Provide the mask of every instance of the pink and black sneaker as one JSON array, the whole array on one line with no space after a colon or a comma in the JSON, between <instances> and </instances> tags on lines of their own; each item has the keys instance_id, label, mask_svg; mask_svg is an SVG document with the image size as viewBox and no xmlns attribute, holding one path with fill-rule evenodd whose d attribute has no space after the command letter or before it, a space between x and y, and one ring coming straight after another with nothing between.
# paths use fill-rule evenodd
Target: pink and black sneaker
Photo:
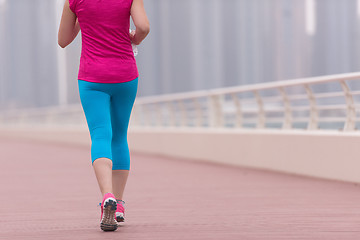
<instances>
[{"instance_id":1,"label":"pink and black sneaker","mask_svg":"<svg viewBox=\"0 0 360 240\"><path fill-rule=\"evenodd\" d=\"M114 231L116 230L118 226L114 216L117 209L117 204L115 196L111 193L106 193L100 206L101 206L101 219L100 228L104 231Z\"/></svg>"},{"instance_id":2,"label":"pink and black sneaker","mask_svg":"<svg viewBox=\"0 0 360 240\"><path fill-rule=\"evenodd\" d=\"M115 213L115 217L117 222L124 222L125 212L124 206L125 202L121 200L117 200L117 209Z\"/></svg>"}]
</instances>

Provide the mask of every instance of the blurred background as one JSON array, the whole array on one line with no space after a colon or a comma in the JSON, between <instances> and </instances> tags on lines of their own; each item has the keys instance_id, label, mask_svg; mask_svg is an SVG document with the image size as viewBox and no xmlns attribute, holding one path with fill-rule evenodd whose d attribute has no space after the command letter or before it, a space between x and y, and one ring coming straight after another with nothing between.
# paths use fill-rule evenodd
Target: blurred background
<instances>
[{"instance_id":1,"label":"blurred background","mask_svg":"<svg viewBox=\"0 0 360 240\"><path fill-rule=\"evenodd\" d=\"M151 31L148 37L139 48L139 54L136 58L140 74L138 96L145 96L249 84L340 73L360 71L360 0L354 0L270 0L148 0L144 0L151 27ZM81 47L81 35L66 49L61 49L57 44L57 33L64 0L0 0L0 110L28 108L63 105L79 103L77 77Z\"/></svg>"},{"instance_id":2,"label":"blurred background","mask_svg":"<svg viewBox=\"0 0 360 240\"><path fill-rule=\"evenodd\" d=\"M138 48L140 52L136 58L140 75L137 98L132 112L128 137L132 165L130 187L125 199L132 212L129 224L120 230L122 239L168 239L174 236L191 239L293 239L359 239L360 163L360 0L143 0L150 22L150 34ZM91 139L80 103L77 78L81 51L81 33L65 50L58 46L57 37L64 0L0 0L0 149L1 155L0 182L1 196L0 239L67 239L101 239L93 229L98 219L98 198L96 181L91 170ZM268 171L283 172L289 175L276 175ZM336 180L340 182L326 182L322 179ZM9 196L14 207L8 207ZM17 223L20 215L22 229ZM312 176L303 179L299 176ZM218 89L239 86L229 89Z\"/></svg>"}]
</instances>

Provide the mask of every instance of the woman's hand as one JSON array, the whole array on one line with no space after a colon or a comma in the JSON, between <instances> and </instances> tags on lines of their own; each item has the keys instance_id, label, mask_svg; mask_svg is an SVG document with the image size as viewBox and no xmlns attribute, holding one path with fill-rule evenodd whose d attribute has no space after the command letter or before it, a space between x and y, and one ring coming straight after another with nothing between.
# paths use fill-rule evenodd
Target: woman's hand
<instances>
[{"instance_id":1,"label":"woman's hand","mask_svg":"<svg viewBox=\"0 0 360 240\"><path fill-rule=\"evenodd\" d=\"M133 30L129 33L131 42L133 43L133 40L135 36L135 30Z\"/></svg>"}]
</instances>

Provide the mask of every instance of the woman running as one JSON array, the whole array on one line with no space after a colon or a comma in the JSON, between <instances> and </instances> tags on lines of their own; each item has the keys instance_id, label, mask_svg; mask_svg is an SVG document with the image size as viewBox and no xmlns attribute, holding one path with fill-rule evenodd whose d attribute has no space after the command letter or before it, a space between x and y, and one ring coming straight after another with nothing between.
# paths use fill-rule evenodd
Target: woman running
<instances>
[{"instance_id":1,"label":"woman running","mask_svg":"<svg viewBox=\"0 0 360 240\"><path fill-rule=\"evenodd\" d=\"M82 40L82 47L78 79L79 94L89 130L91 139L91 159L94 170L103 198L101 204L101 221L100 226L103 231L116 231L118 222L124 221L124 206L123 195L130 168L130 159L127 138L127 132L129 119L136 96L138 83L138 71L131 44L139 45L148 34L150 28L142 0L65 0L58 36L58 43L63 49L73 41L81 28ZM129 33L131 15L136 30Z\"/></svg>"}]
</instances>

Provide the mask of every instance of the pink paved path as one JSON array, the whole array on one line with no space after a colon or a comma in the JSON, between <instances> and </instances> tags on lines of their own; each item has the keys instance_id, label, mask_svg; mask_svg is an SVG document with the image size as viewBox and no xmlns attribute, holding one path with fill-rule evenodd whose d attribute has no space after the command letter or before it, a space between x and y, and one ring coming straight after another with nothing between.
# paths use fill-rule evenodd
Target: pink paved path
<instances>
[{"instance_id":1,"label":"pink paved path","mask_svg":"<svg viewBox=\"0 0 360 240\"><path fill-rule=\"evenodd\" d=\"M360 187L354 184L341 183L225 166L136 154L132 153L132 170L125 197L127 213L126 223L115 232L105 233L99 229L99 209L97 205L101 198L90 163L89 147L73 146L68 144L48 143L36 141L7 139L1 136L0 141L1 162L0 175L1 196L0 201L0 239L135 239L139 240L144 239L207 239L322 239L331 240L360 239Z\"/></svg>"}]
</instances>

